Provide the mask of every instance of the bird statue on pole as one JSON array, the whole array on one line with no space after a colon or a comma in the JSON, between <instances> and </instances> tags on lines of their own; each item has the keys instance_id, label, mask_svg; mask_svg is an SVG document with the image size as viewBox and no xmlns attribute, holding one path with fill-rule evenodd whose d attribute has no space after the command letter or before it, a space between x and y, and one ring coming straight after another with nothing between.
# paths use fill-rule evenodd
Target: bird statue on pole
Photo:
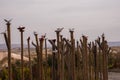
<instances>
[{"instance_id":1,"label":"bird statue on pole","mask_svg":"<svg viewBox=\"0 0 120 80\"><path fill-rule=\"evenodd\" d=\"M60 32L65 28L57 28L56 32Z\"/></svg>"},{"instance_id":2,"label":"bird statue on pole","mask_svg":"<svg viewBox=\"0 0 120 80\"><path fill-rule=\"evenodd\" d=\"M11 18L10 20L4 19L5 22L9 23L13 20Z\"/></svg>"},{"instance_id":3,"label":"bird statue on pole","mask_svg":"<svg viewBox=\"0 0 120 80\"><path fill-rule=\"evenodd\" d=\"M75 28L73 28L69 29L70 33L72 31L73 33L74 29Z\"/></svg>"}]
</instances>

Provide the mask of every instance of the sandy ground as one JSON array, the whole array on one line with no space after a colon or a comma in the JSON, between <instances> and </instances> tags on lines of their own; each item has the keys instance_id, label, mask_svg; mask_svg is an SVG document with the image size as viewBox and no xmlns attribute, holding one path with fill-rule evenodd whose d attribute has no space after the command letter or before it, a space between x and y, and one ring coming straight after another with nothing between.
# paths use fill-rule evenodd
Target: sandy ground
<instances>
[{"instance_id":1,"label":"sandy ground","mask_svg":"<svg viewBox=\"0 0 120 80\"><path fill-rule=\"evenodd\" d=\"M21 55L19 54L11 53L11 57L14 59L20 60L21 59ZM0 52L0 60L1 60L9 55L8 54L7 52L6 52ZM28 58L27 57L23 57L24 59L24 60L28 61Z\"/></svg>"},{"instance_id":2,"label":"sandy ground","mask_svg":"<svg viewBox=\"0 0 120 80\"><path fill-rule=\"evenodd\" d=\"M110 72L109 71L108 77L109 79L107 80L120 80L120 73Z\"/></svg>"}]
</instances>

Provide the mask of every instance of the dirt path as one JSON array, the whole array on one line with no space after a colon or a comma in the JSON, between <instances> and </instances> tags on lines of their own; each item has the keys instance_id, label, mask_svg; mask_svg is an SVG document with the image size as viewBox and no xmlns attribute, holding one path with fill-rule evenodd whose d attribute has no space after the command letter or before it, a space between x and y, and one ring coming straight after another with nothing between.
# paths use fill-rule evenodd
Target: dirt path
<instances>
[{"instance_id":1,"label":"dirt path","mask_svg":"<svg viewBox=\"0 0 120 80\"><path fill-rule=\"evenodd\" d=\"M108 76L109 80L120 80L120 73L110 72L109 72Z\"/></svg>"}]
</instances>

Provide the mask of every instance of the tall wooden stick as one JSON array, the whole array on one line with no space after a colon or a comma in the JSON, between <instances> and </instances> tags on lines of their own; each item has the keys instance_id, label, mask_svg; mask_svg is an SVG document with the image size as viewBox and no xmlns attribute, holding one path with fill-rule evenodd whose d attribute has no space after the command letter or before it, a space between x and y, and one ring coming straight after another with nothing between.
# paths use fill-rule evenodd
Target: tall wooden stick
<instances>
[{"instance_id":1,"label":"tall wooden stick","mask_svg":"<svg viewBox=\"0 0 120 80\"><path fill-rule=\"evenodd\" d=\"M37 58L37 70L38 68L37 79L40 80L41 80L40 77L41 79L40 75L41 77L40 70L40 56L39 58L40 52L40 48L38 38L38 34L34 32L34 34L36 42L36 46Z\"/></svg>"},{"instance_id":2,"label":"tall wooden stick","mask_svg":"<svg viewBox=\"0 0 120 80\"><path fill-rule=\"evenodd\" d=\"M32 80L32 66L31 61L30 48L30 37L28 37L27 41L28 45L28 49L29 61L29 66L30 76L30 80Z\"/></svg>"},{"instance_id":3,"label":"tall wooden stick","mask_svg":"<svg viewBox=\"0 0 120 80\"><path fill-rule=\"evenodd\" d=\"M72 67L71 62L71 56L70 52L71 54L71 49L72 47L69 40L66 40L64 37L63 39L66 43L66 49L65 56L66 54L65 60L64 60L66 65L68 69L68 80L72 80L72 73L71 75L72 72L71 65Z\"/></svg>"},{"instance_id":4,"label":"tall wooden stick","mask_svg":"<svg viewBox=\"0 0 120 80\"><path fill-rule=\"evenodd\" d=\"M11 23L9 22L12 20L7 21L9 20L3 19L6 20L4 21L8 23L6 23L7 27L7 41L9 41L5 43L8 43L8 79L11 80L12 80L12 74L11 61L11 31L10 27Z\"/></svg>"},{"instance_id":5,"label":"tall wooden stick","mask_svg":"<svg viewBox=\"0 0 120 80\"><path fill-rule=\"evenodd\" d=\"M47 38L45 38L45 80L47 80L47 59L48 61L47 56Z\"/></svg>"},{"instance_id":6,"label":"tall wooden stick","mask_svg":"<svg viewBox=\"0 0 120 80\"><path fill-rule=\"evenodd\" d=\"M63 36L61 34L60 38L61 36L61 80L64 80L64 45Z\"/></svg>"},{"instance_id":7,"label":"tall wooden stick","mask_svg":"<svg viewBox=\"0 0 120 80\"><path fill-rule=\"evenodd\" d=\"M72 67L71 65L72 71L72 80L76 80L75 77L75 45L74 34L73 36L74 31L72 30L68 31L70 32L71 42L71 47L72 45L71 50L71 56L72 54L71 59L72 60L71 63Z\"/></svg>"},{"instance_id":8,"label":"tall wooden stick","mask_svg":"<svg viewBox=\"0 0 120 80\"><path fill-rule=\"evenodd\" d=\"M45 38L45 56L47 62L47 38Z\"/></svg>"},{"instance_id":9,"label":"tall wooden stick","mask_svg":"<svg viewBox=\"0 0 120 80\"><path fill-rule=\"evenodd\" d=\"M98 50L98 54L99 58L98 56L99 60L98 59L99 63L99 79L102 80L103 80L103 76L102 72L103 68L103 65L100 64L103 64L103 59L102 55L103 55L101 51L101 46L100 45L101 41L100 43L101 39L99 36L98 39L96 41L98 44L99 45Z\"/></svg>"},{"instance_id":10,"label":"tall wooden stick","mask_svg":"<svg viewBox=\"0 0 120 80\"><path fill-rule=\"evenodd\" d=\"M80 71L79 73L80 69L80 65L79 62L80 64L79 60L80 56L79 53L80 55L79 50L79 42L78 41L76 42L77 46L77 51L76 49L77 53L76 56L77 54L76 58L77 56L77 64L76 64L77 66L76 71L77 69L76 77L77 75L76 79L80 79Z\"/></svg>"},{"instance_id":11,"label":"tall wooden stick","mask_svg":"<svg viewBox=\"0 0 120 80\"><path fill-rule=\"evenodd\" d=\"M103 51L102 49L103 53L103 80L108 80L108 75L107 62L107 52L106 51L107 47L106 46L104 34L102 36L102 45L103 43L102 47Z\"/></svg>"},{"instance_id":12,"label":"tall wooden stick","mask_svg":"<svg viewBox=\"0 0 120 80\"><path fill-rule=\"evenodd\" d=\"M57 40L57 46L58 50L57 57L57 66L58 72L57 70L58 74L57 72L58 76L58 80L61 80L61 69L60 65L61 67L60 56L61 56L60 53L60 33L63 29L64 28L59 28L54 32L56 32Z\"/></svg>"},{"instance_id":13,"label":"tall wooden stick","mask_svg":"<svg viewBox=\"0 0 120 80\"><path fill-rule=\"evenodd\" d=\"M98 79L97 73L98 69L97 66L98 68L97 63L98 65L97 60L97 46L93 41L92 45L92 49L94 57L94 67L95 79L96 80Z\"/></svg>"},{"instance_id":14,"label":"tall wooden stick","mask_svg":"<svg viewBox=\"0 0 120 80\"><path fill-rule=\"evenodd\" d=\"M43 54L43 45L44 37L43 37L39 39L40 41L40 52L39 56L40 60L39 59L40 63L40 80L43 80L43 56L42 58Z\"/></svg>"},{"instance_id":15,"label":"tall wooden stick","mask_svg":"<svg viewBox=\"0 0 120 80\"><path fill-rule=\"evenodd\" d=\"M97 41L97 42L101 50L103 56L102 57L103 60L102 61L103 66L102 67L103 71L102 72L103 76L103 80L108 80L108 56L107 56L110 50L110 49L107 44L107 40L106 42L105 37L103 33L102 37L102 41L101 43L99 38Z\"/></svg>"},{"instance_id":16,"label":"tall wooden stick","mask_svg":"<svg viewBox=\"0 0 120 80\"><path fill-rule=\"evenodd\" d=\"M82 55L83 59L83 70L84 72L83 74L84 78L83 76L84 80L88 80L88 52L87 47L88 49L87 44L87 37L86 36L82 36L83 40L81 40L82 49L82 53L83 57Z\"/></svg>"},{"instance_id":17,"label":"tall wooden stick","mask_svg":"<svg viewBox=\"0 0 120 80\"><path fill-rule=\"evenodd\" d=\"M52 48L52 80L56 80L57 78L56 79L56 75L55 64L56 66L55 59L56 49L55 45L56 46L55 44L56 40L54 38L53 40L49 40L50 44L51 42Z\"/></svg>"},{"instance_id":18,"label":"tall wooden stick","mask_svg":"<svg viewBox=\"0 0 120 80\"><path fill-rule=\"evenodd\" d=\"M23 45L24 47L23 42L23 34L25 27L19 27L18 30L20 31L21 35L21 80L24 80L24 66L23 53Z\"/></svg>"}]
</instances>

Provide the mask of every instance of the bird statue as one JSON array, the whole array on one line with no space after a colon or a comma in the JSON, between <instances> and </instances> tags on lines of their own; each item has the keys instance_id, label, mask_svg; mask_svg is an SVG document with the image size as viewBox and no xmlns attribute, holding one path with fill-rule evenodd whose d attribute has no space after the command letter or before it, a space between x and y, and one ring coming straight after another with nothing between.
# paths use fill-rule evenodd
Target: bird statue
<instances>
[{"instance_id":1,"label":"bird statue","mask_svg":"<svg viewBox=\"0 0 120 80\"><path fill-rule=\"evenodd\" d=\"M18 29L25 29L25 27L21 26L20 25Z\"/></svg>"},{"instance_id":2,"label":"bird statue","mask_svg":"<svg viewBox=\"0 0 120 80\"><path fill-rule=\"evenodd\" d=\"M5 22L9 23L13 20L11 18L10 20L4 19Z\"/></svg>"},{"instance_id":3,"label":"bird statue","mask_svg":"<svg viewBox=\"0 0 120 80\"><path fill-rule=\"evenodd\" d=\"M57 28L56 32L60 32L65 28Z\"/></svg>"},{"instance_id":4,"label":"bird statue","mask_svg":"<svg viewBox=\"0 0 120 80\"><path fill-rule=\"evenodd\" d=\"M33 34L36 35L38 33L34 31Z\"/></svg>"},{"instance_id":5,"label":"bird statue","mask_svg":"<svg viewBox=\"0 0 120 80\"><path fill-rule=\"evenodd\" d=\"M72 29L69 29L69 31L74 31L74 28L70 28Z\"/></svg>"},{"instance_id":6,"label":"bird statue","mask_svg":"<svg viewBox=\"0 0 120 80\"><path fill-rule=\"evenodd\" d=\"M24 32L25 27L21 26L20 26L17 28L20 32Z\"/></svg>"}]
</instances>

